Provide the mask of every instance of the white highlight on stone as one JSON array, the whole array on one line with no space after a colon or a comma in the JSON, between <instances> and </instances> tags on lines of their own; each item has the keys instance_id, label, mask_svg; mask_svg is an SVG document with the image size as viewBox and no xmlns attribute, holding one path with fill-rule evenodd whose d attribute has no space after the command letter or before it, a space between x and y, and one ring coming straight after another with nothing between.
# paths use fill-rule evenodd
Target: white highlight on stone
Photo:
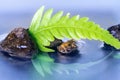
<instances>
[{"instance_id":1,"label":"white highlight on stone","mask_svg":"<svg viewBox=\"0 0 120 80\"><path fill-rule=\"evenodd\" d=\"M0 41L4 40L5 38L8 34L9 33L4 33L6 34L1 34L0 37Z\"/></svg>"}]
</instances>

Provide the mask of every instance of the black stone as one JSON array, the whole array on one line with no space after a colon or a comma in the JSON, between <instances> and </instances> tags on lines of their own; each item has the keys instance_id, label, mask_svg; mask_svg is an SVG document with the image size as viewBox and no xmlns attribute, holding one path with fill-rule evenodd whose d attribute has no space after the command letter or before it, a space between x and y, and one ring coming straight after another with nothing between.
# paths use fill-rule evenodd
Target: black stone
<instances>
[{"instance_id":1,"label":"black stone","mask_svg":"<svg viewBox=\"0 0 120 80\"><path fill-rule=\"evenodd\" d=\"M113 37L114 37L120 41L120 24L112 26L107 29L109 32L109 33L113 35ZM112 46L108 44L104 43L104 48L109 50L111 49L114 50L118 50Z\"/></svg>"},{"instance_id":2,"label":"black stone","mask_svg":"<svg viewBox=\"0 0 120 80\"><path fill-rule=\"evenodd\" d=\"M57 46L59 46L64 42L60 39L55 38L55 40L49 44L51 45L46 47L49 48L53 49L57 51Z\"/></svg>"},{"instance_id":3,"label":"black stone","mask_svg":"<svg viewBox=\"0 0 120 80\"><path fill-rule=\"evenodd\" d=\"M10 32L7 36L0 44L0 51L4 52L6 54L11 55L9 56L23 59L31 59L33 56L34 55L37 53L37 49L36 46L34 42L30 36L27 29L21 28L15 28L14 30Z\"/></svg>"}]
</instances>

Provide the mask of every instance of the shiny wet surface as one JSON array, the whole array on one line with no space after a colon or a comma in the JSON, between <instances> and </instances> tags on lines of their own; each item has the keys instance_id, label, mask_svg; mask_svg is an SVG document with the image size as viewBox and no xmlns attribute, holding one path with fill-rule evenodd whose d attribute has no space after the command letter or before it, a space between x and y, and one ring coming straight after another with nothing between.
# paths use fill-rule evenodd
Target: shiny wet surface
<instances>
[{"instance_id":1,"label":"shiny wet surface","mask_svg":"<svg viewBox=\"0 0 120 80\"><path fill-rule=\"evenodd\" d=\"M1 52L0 55L0 80L62 80L60 79L67 80L119 80L120 78L120 61L119 59L115 59L112 55L108 58L101 62L94 65L88 67L84 66L86 68L82 68L77 71L75 70L78 70L73 67L73 70L77 72L72 72L68 74L64 73L65 72L60 73L56 72L53 72L53 74L47 75L44 77L41 76L36 70L33 66L31 62L31 61L24 62L22 61L18 61L13 59L9 57L3 56ZM81 54L76 54L72 57L73 56L65 56L55 53L53 54L52 52L51 57L55 58L55 63L65 64L66 63L70 64L74 63L85 64L89 62L94 62L100 60L110 53L112 51L107 51L102 49L101 46L101 42L97 41L95 41L83 40L86 42L84 47L78 52ZM14 22L14 18L17 25L17 23L21 23L21 25L29 25L30 20L29 16L24 15L24 16L21 18L17 16L12 16L15 18L3 16L3 20L6 21L6 24L2 24L1 22L1 25L3 25L0 30L1 31L0 33L2 34L8 32L10 32L11 29L13 29L13 24L10 28L10 23L11 21L11 25L12 23L15 24ZM109 15L105 15L105 16L101 13L102 14L98 14L96 13L97 16L94 16L95 13L92 14L94 15L86 15L96 22L102 25L102 27L107 28L108 23L105 23L105 21L112 22L115 22L115 19ZM110 24L108 25L112 24L111 22ZM9 26L8 28L6 27ZM29 15L31 15L30 13ZM85 16L84 14L83 16ZM109 20L108 18L109 16ZM10 21L9 23L9 19ZM116 53L115 51L114 53ZM117 53L119 53L118 51ZM53 65L52 67L54 67ZM99 15L101 16L98 16ZM8 22L8 25L7 23Z\"/></svg>"}]
</instances>

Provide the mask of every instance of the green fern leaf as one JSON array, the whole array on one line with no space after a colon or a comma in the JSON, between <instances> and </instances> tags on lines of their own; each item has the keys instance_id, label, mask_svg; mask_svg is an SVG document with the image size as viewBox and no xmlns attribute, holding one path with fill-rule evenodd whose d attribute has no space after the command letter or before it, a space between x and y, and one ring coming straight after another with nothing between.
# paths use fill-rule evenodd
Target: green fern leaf
<instances>
[{"instance_id":1,"label":"green fern leaf","mask_svg":"<svg viewBox=\"0 0 120 80\"><path fill-rule=\"evenodd\" d=\"M44 46L49 46L51 41L54 41L54 37L55 38L61 39L65 37L71 39L77 39L75 40L82 39L91 39L89 40L93 39L103 41L106 43L111 45L118 49L120 48L120 44L119 40L115 39L107 30L105 30L99 26L100 25L93 23L95 22L89 21L89 19L87 17L79 18L79 15L71 17L69 17L70 15L68 12L67 14L63 16L63 11L61 11L52 16L53 9L50 9L45 12L43 16L44 7L41 7L36 13L29 28L29 31L30 33L34 38L37 43L40 50L46 52L53 52L54 50L47 48Z\"/></svg>"}]
</instances>

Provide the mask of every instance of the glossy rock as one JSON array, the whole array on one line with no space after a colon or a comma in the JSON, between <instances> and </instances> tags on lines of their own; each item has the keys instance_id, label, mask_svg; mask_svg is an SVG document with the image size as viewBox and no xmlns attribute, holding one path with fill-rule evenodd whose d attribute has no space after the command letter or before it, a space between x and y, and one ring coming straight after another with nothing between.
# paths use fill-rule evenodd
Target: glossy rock
<instances>
[{"instance_id":1,"label":"glossy rock","mask_svg":"<svg viewBox=\"0 0 120 80\"><path fill-rule=\"evenodd\" d=\"M114 35L112 36L114 37L120 41L120 24L112 26L107 29L110 33L110 34ZM105 43L104 44L104 48L107 49L115 49L115 48Z\"/></svg>"},{"instance_id":2,"label":"glossy rock","mask_svg":"<svg viewBox=\"0 0 120 80\"><path fill-rule=\"evenodd\" d=\"M36 51L37 51L34 43L31 39L30 35L28 33L27 29L21 28L15 28L14 30L10 32L6 38L0 43L0 51L5 52L5 54L7 54L13 57L16 57L26 59L31 59L34 54L35 56Z\"/></svg>"}]
</instances>

